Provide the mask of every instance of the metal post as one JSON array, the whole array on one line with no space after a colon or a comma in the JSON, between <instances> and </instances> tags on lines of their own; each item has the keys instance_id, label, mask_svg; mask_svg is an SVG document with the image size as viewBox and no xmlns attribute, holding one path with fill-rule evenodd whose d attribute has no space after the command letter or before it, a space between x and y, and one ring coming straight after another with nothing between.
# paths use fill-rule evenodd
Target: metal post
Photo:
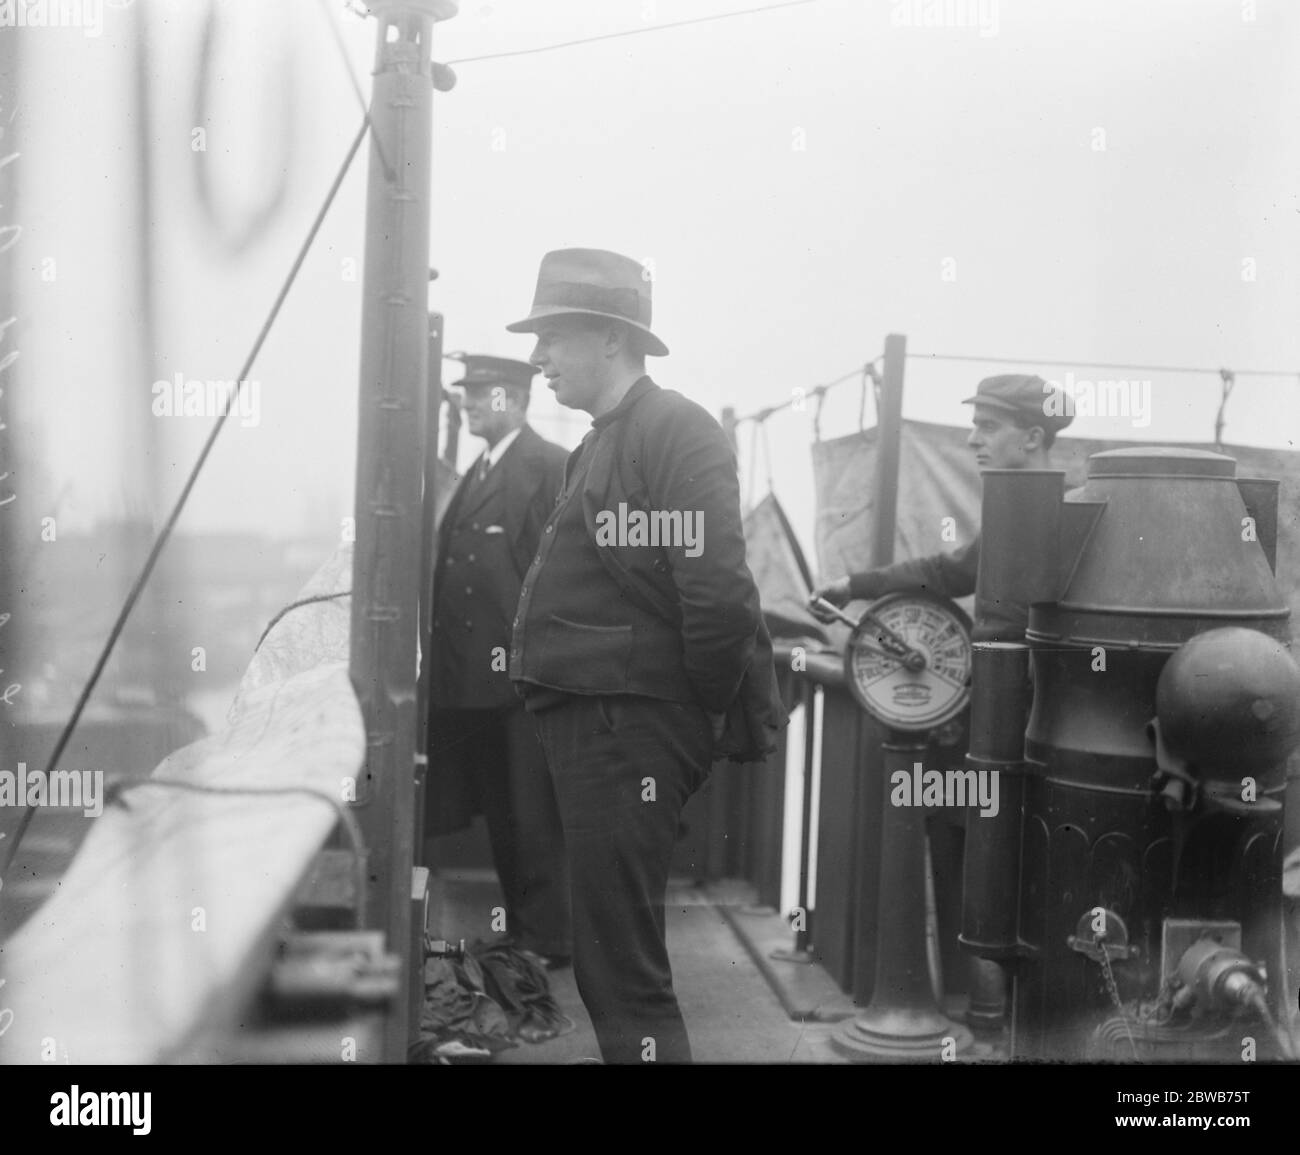
<instances>
[{"instance_id":1,"label":"metal post","mask_svg":"<svg viewBox=\"0 0 1300 1155\"><path fill-rule=\"evenodd\" d=\"M890 564L894 558L900 454L902 400L907 337L892 333L886 337L877 429L878 437L875 484L875 511L871 565L875 567Z\"/></svg>"},{"instance_id":2,"label":"metal post","mask_svg":"<svg viewBox=\"0 0 1300 1155\"><path fill-rule=\"evenodd\" d=\"M447 426L445 452L445 458L454 469L457 461L459 445L459 434L462 422L462 414L458 398L453 395L445 395L444 400L447 406Z\"/></svg>"},{"instance_id":3,"label":"metal post","mask_svg":"<svg viewBox=\"0 0 1300 1155\"><path fill-rule=\"evenodd\" d=\"M926 859L925 810L920 807L893 807L888 801L895 772L907 773L924 758L927 746L923 736L892 733L882 747L884 754L883 792L885 797L880 860L878 942L875 978L870 1005L859 1016L836 1030L831 1039L834 1048L856 1061L936 1060L962 1054L973 1045L973 1037L966 1028L951 1021L940 1011L932 984L927 954L925 918L916 916L926 907Z\"/></svg>"},{"instance_id":4,"label":"metal post","mask_svg":"<svg viewBox=\"0 0 1300 1155\"><path fill-rule=\"evenodd\" d=\"M428 867L423 855L425 797L428 772L428 727L430 700L433 593L433 577L437 554L438 440L442 399L441 367L443 344L444 320L440 313L430 312L429 317L428 340L428 368L423 475L423 518L420 569L420 667L417 691L417 719L414 846L417 860Z\"/></svg>"},{"instance_id":5,"label":"metal post","mask_svg":"<svg viewBox=\"0 0 1300 1155\"><path fill-rule=\"evenodd\" d=\"M445 447L443 453L444 458L456 471L459 449L459 438L462 422L462 413L460 405L460 397L454 393L447 393L444 389L442 399L446 406L446 424ZM439 371L441 381L441 365Z\"/></svg>"},{"instance_id":6,"label":"metal post","mask_svg":"<svg viewBox=\"0 0 1300 1155\"><path fill-rule=\"evenodd\" d=\"M433 22L456 15L455 0L374 0L368 7L379 23L373 82L360 369L350 676L364 715L367 735L366 761L356 794L360 823L369 853L368 894L369 926L386 932L387 949L410 965L411 894L414 845L414 751L423 464L428 345L428 293L432 93L430 45ZM385 1028L384 1058L391 1063L405 1061L411 1010L409 985L403 980Z\"/></svg>"},{"instance_id":7,"label":"metal post","mask_svg":"<svg viewBox=\"0 0 1300 1155\"><path fill-rule=\"evenodd\" d=\"M723 409L721 415L721 424L730 445L733 453L738 455L737 424L736 412L734 407L728 406ZM750 463L752 468L754 463Z\"/></svg>"},{"instance_id":8,"label":"metal post","mask_svg":"<svg viewBox=\"0 0 1300 1155\"><path fill-rule=\"evenodd\" d=\"M804 769L802 789L801 833L797 909L799 920L793 950L774 950L769 957L781 961L812 963L813 959L809 947L811 939L811 915L809 911L809 880L812 867L811 854L812 804L815 739L815 708L817 687L812 681L804 681L805 726L804 731Z\"/></svg>"},{"instance_id":9,"label":"metal post","mask_svg":"<svg viewBox=\"0 0 1300 1155\"><path fill-rule=\"evenodd\" d=\"M18 655L29 652L34 628L16 601L24 578L16 553L17 543L24 535L17 519L32 516L33 504L28 500L20 507L16 479L24 476L24 439L17 434L16 396L24 392L21 357L9 360L20 347L23 329L17 300L18 260L27 255L16 248L22 237L18 210L19 188L18 135L27 118L18 111L21 69L20 46L26 37L12 33L0 37L0 365L0 467L0 674L0 696L11 684L28 682L28 673ZM15 746L18 734L14 716L18 706L14 701L0 718L0 769L16 769ZM19 816L17 827L4 815L0 817L0 832L8 836L0 841L0 877L7 871L27 820ZM5 911L10 904L0 899L0 942L6 938ZM7 1020L5 1000L0 996L0 1020Z\"/></svg>"},{"instance_id":10,"label":"metal post","mask_svg":"<svg viewBox=\"0 0 1300 1155\"><path fill-rule=\"evenodd\" d=\"M138 192L134 202L136 322L132 327L134 365L141 385L157 379L157 321L156 282L153 95L150 71L152 64L149 5L141 5L135 14L133 106ZM174 655L170 658L162 640L176 636L176 599L169 589L168 566L162 565L152 576L152 588L141 597L122 641L123 669L147 688L151 703L180 706L178 687L183 684ZM123 445L128 447L115 464L128 491L139 495L140 508L148 510L151 500L166 492L159 467L163 456L158 450L158 422L146 406L124 405L119 407ZM118 527L122 587L129 588L137 545L152 540L156 518L148 514L127 517L131 525ZM179 557L173 542L172 561Z\"/></svg>"}]
</instances>

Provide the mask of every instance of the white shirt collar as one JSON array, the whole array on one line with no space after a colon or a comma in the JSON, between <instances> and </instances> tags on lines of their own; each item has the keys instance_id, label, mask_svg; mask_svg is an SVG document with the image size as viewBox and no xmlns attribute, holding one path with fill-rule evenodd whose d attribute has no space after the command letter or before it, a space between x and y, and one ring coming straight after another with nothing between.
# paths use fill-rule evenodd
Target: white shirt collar
<instances>
[{"instance_id":1,"label":"white shirt collar","mask_svg":"<svg viewBox=\"0 0 1300 1155\"><path fill-rule=\"evenodd\" d=\"M522 427L508 432L493 446L485 450L483 456L487 459L489 469L495 466L519 434Z\"/></svg>"}]
</instances>

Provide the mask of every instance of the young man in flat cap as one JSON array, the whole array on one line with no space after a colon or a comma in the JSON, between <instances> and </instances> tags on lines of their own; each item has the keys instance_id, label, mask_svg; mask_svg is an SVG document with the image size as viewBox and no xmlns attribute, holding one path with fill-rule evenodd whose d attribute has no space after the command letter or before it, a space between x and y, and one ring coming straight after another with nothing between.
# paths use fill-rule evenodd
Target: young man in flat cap
<instances>
[{"instance_id":1,"label":"young man in flat cap","mask_svg":"<svg viewBox=\"0 0 1300 1155\"><path fill-rule=\"evenodd\" d=\"M971 432L967 440L980 469L1051 469L1050 450L1059 431L1072 422L1072 400L1037 375L1002 375L981 380L974 395L962 403L974 405ZM841 607L852 600L872 600L895 591L923 590L952 599L976 593L980 545L978 534L967 546L950 553L941 553L849 575L821 587L813 593ZM971 637L977 640L1022 641L1028 622L1028 606L1007 604L989 605L977 599ZM942 892L948 888L945 878L959 879L963 852L956 835L961 826L951 827L945 837L941 828L930 831L937 873L936 885ZM995 1000L1005 981L996 964L973 959L972 966L983 975L973 980L983 984L985 1001Z\"/></svg>"},{"instance_id":2,"label":"young man in flat cap","mask_svg":"<svg viewBox=\"0 0 1300 1155\"><path fill-rule=\"evenodd\" d=\"M718 758L759 761L771 750L784 719L756 587L746 562L735 458L720 425L699 404L655 384L645 372L645 356L668 353L651 328L651 279L638 262L604 250L572 249L548 253L542 263L531 313L507 329L537 334L531 360L562 404L591 414L592 429L568 460L562 492L521 590L509 670L534 717L556 788L570 866L575 976L606 1062L688 1062L691 1049L675 995L665 937L665 901L670 861L682 807Z\"/></svg>"},{"instance_id":3,"label":"young man in flat cap","mask_svg":"<svg viewBox=\"0 0 1300 1155\"><path fill-rule=\"evenodd\" d=\"M979 469L1051 469L1050 450L1058 433L1073 421L1071 399L1036 375L1000 375L981 380L974 395L962 403L974 405L971 432L966 442L974 451ZM872 600L895 591L924 590L944 597L958 598L975 593L980 544L978 535L965 548L909 560L846 576L819 588L813 593L840 607L852 600ZM976 605L974 637L1008 640L1023 633L1027 625L1027 607Z\"/></svg>"},{"instance_id":4,"label":"young man in flat cap","mask_svg":"<svg viewBox=\"0 0 1300 1155\"><path fill-rule=\"evenodd\" d=\"M426 835L444 834L465 825L474 812L483 812L504 900L506 934L518 947L538 954L546 966L566 965L572 953L567 870L561 826L551 781L535 730L507 675L511 628L521 586L559 489L567 451L539 436L525 421L534 366L507 358L464 356L463 411L468 431L487 445L460 481L440 524L433 594L429 740L430 769L426 799Z\"/></svg>"}]
</instances>

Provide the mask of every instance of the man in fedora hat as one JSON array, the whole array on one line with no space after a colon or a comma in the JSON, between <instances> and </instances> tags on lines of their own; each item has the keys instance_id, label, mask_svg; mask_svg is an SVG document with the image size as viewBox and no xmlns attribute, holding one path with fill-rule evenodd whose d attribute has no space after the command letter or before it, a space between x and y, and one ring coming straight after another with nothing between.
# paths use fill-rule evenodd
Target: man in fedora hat
<instances>
[{"instance_id":1,"label":"man in fedora hat","mask_svg":"<svg viewBox=\"0 0 1300 1155\"><path fill-rule=\"evenodd\" d=\"M1058 433L1073 421L1073 400L1062 390L1037 376L1014 374L989 377L978 383L976 394L962 403L973 405L972 430L967 440L980 469L1051 469L1050 450ZM925 590L943 597L957 598L976 593L980 543L978 534L967 546L952 552L936 554L846 576L816 589L813 594L840 607L853 600L871 600L896 591ZM973 636L978 640L1022 640L1028 619L1028 606L976 604Z\"/></svg>"},{"instance_id":2,"label":"man in fedora hat","mask_svg":"<svg viewBox=\"0 0 1300 1155\"><path fill-rule=\"evenodd\" d=\"M746 563L735 458L721 427L701 406L660 386L645 373L645 356L668 353L651 326L651 281L635 260L602 250L567 249L544 256L530 315L506 328L537 335L531 360L562 404L591 414L593 427L567 462L562 490L520 594L509 671L535 720L556 788L571 876L575 976L606 1062L689 1062L691 1049L673 988L665 937L665 895L680 811L718 757L758 761L775 747L775 732L784 719L755 583Z\"/></svg>"},{"instance_id":3,"label":"man in fedora hat","mask_svg":"<svg viewBox=\"0 0 1300 1155\"><path fill-rule=\"evenodd\" d=\"M567 873L562 832L550 777L534 728L510 682L507 669L511 626L523 579L558 491L567 452L539 436L525 421L535 367L526 363L497 357L464 355L463 410L468 431L487 445L458 484L439 527L432 610L429 741L430 771L426 796L426 835L447 833L465 825L475 812L483 812L504 901L506 934L519 948L537 953L548 967L567 963L572 952Z\"/></svg>"}]
</instances>

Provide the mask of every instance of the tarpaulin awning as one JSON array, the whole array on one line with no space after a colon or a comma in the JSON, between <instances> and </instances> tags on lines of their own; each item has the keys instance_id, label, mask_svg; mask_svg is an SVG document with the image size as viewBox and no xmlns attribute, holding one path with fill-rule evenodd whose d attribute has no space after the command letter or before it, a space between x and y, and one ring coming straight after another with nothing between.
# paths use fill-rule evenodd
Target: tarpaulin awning
<instances>
[{"instance_id":1,"label":"tarpaulin awning","mask_svg":"<svg viewBox=\"0 0 1300 1155\"><path fill-rule=\"evenodd\" d=\"M805 558L782 507L774 494L768 493L744 518L747 561L758 588L765 621L773 638L812 638L824 643L828 640L825 628L808 612L807 603L813 584L813 579Z\"/></svg>"},{"instance_id":2,"label":"tarpaulin awning","mask_svg":"<svg viewBox=\"0 0 1300 1155\"><path fill-rule=\"evenodd\" d=\"M979 528L981 500L980 474L967 440L970 429L906 420L902 422L894 561L954 550L972 540ZM870 568L876 509L876 456L879 431L873 428L813 445L813 465L817 501L816 548L823 581ZM1277 584L1293 610L1293 622L1300 623L1300 452L1225 444L1219 451L1237 460L1237 476L1280 479L1277 566ZM1052 466L1066 472L1066 490L1084 484L1088 457L1097 452L1135 446L1138 442L1059 436L1051 450ZM1175 443L1185 448L1216 451L1216 446L1202 443Z\"/></svg>"}]
</instances>

